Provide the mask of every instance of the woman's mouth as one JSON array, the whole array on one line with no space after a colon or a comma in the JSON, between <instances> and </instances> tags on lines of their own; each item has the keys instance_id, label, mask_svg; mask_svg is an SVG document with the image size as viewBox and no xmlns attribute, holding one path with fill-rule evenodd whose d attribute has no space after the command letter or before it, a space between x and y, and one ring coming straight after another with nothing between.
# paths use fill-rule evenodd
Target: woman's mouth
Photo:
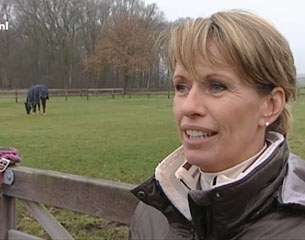
<instances>
[{"instance_id":1,"label":"woman's mouth","mask_svg":"<svg viewBox=\"0 0 305 240\"><path fill-rule=\"evenodd\" d=\"M201 139L205 139L213 136L217 134L217 132L211 131L206 131L190 129L186 129L188 130L185 130L185 135L186 135L188 139L196 140L196 139L200 140Z\"/></svg>"}]
</instances>

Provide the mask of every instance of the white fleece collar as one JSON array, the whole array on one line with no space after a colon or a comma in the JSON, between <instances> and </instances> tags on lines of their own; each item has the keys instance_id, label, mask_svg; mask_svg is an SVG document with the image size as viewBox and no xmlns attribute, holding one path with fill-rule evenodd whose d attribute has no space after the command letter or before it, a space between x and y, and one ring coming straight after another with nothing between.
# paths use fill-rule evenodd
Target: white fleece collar
<instances>
[{"instance_id":1,"label":"white fleece collar","mask_svg":"<svg viewBox=\"0 0 305 240\"><path fill-rule=\"evenodd\" d=\"M188 200L188 192L192 189L198 189L198 184L200 173L198 167L191 165L186 161L182 145L169 155L159 164L155 170L155 174L156 180L158 180L165 194L172 203L188 220L192 219L190 212ZM273 132L269 132L267 140L271 143L269 147L261 154L254 164L249 167L238 180L246 176L271 155L273 151L277 148L280 143L284 141L284 138L281 134ZM185 182L186 184L182 183Z\"/></svg>"},{"instance_id":2,"label":"white fleece collar","mask_svg":"<svg viewBox=\"0 0 305 240\"><path fill-rule=\"evenodd\" d=\"M221 186L238 180L243 178L246 174L247 175L248 170L247 172L248 167L252 167L252 168L260 164L262 162L256 161L259 157L265 150L267 148L267 144L265 142L265 144L261 150L256 154L248 159L228 169L226 169L220 172L212 173L204 172L200 170L201 175L200 178L201 189L206 190ZM262 159L265 160L267 159Z\"/></svg>"},{"instance_id":3,"label":"white fleece collar","mask_svg":"<svg viewBox=\"0 0 305 240\"><path fill-rule=\"evenodd\" d=\"M173 204L186 218L190 220L191 218L188 202L187 200L188 190L175 176L175 173L181 166L185 161L185 158L183 150L183 146L181 146L168 156L159 164L155 170L155 174L156 180L158 180L165 194Z\"/></svg>"}]
</instances>

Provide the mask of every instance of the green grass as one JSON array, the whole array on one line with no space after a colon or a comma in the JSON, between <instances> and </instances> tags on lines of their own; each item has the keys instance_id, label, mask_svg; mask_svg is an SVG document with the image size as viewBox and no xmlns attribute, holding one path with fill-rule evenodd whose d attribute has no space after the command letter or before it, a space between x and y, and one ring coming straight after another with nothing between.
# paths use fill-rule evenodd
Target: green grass
<instances>
[{"instance_id":1,"label":"green grass","mask_svg":"<svg viewBox=\"0 0 305 240\"><path fill-rule=\"evenodd\" d=\"M305 111L305 95L303 95L298 98L297 102L292 105L292 111L294 120L293 127L293 131L291 135L288 139L289 140L289 144L291 151L292 152L300 156L304 159L305 159Z\"/></svg>"},{"instance_id":2,"label":"green grass","mask_svg":"<svg viewBox=\"0 0 305 240\"><path fill-rule=\"evenodd\" d=\"M143 181L153 174L155 166L170 152L179 146L179 142L172 113L172 100L163 96L150 98L145 97L121 98L114 99L102 97L92 98L88 101L84 98L79 97L69 98L67 102L62 98L51 98L48 103L46 116L25 114L23 103L14 103L14 99L6 100L0 99L0 118L2 119L0 127L0 146L7 147L16 147L24 160L18 165L51 170L137 184ZM49 209L76 239L127 239L128 232L126 227L115 223L96 218L51 208ZM17 227L22 231L48 239L47 235L19 203L18 206Z\"/></svg>"},{"instance_id":3,"label":"green grass","mask_svg":"<svg viewBox=\"0 0 305 240\"><path fill-rule=\"evenodd\" d=\"M132 183L139 183L149 176L158 162L179 145L178 139L171 108L172 99L162 98L134 98L128 99L92 98L88 101L84 98L71 98L67 101L61 98L56 98L49 100L47 108L47 116L26 115L22 103L6 102L0 102L0 117L2 121L0 128L0 142L2 146L13 146L20 150L23 160L20 165L29 167L46 169L69 173Z\"/></svg>"},{"instance_id":4,"label":"green grass","mask_svg":"<svg viewBox=\"0 0 305 240\"><path fill-rule=\"evenodd\" d=\"M0 116L1 120L0 129L0 146L7 147L15 147L19 150L23 160L19 165L24 166L51 170L99 178L138 184L152 175L157 164L180 144L172 112L172 99L154 96L150 98L137 96L138 97L127 98L93 97L89 99L79 97L69 98L67 102L61 97L51 98L48 103L46 116L25 115L23 103L15 103L13 99L0 99ZM77 239L127 239L127 228L123 226L105 220L78 214L50 207L50 210L71 233ZM304 146L305 138L305 97L301 96L292 107L295 120L293 133L289 138L289 144L292 152L305 158L305 150ZM32 219L18 203L18 229L48 239L47 235Z\"/></svg>"}]
</instances>

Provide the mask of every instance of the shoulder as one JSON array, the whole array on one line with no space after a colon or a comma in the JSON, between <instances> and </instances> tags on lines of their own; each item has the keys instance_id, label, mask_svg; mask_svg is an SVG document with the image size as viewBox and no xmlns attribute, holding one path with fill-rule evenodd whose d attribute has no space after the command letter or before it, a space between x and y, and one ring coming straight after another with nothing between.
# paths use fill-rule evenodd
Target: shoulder
<instances>
[{"instance_id":1,"label":"shoulder","mask_svg":"<svg viewBox=\"0 0 305 240\"><path fill-rule=\"evenodd\" d=\"M291 182L291 183L304 185L305 188L305 161L300 157L290 152L288 162L287 180L287 181L290 180Z\"/></svg>"},{"instance_id":2,"label":"shoulder","mask_svg":"<svg viewBox=\"0 0 305 240\"><path fill-rule=\"evenodd\" d=\"M280 209L280 210L270 213L263 217L259 220L246 227L238 235L235 239L304 239L305 233L305 216L288 210Z\"/></svg>"},{"instance_id":3,"label":"shoulder","mask_svg":"<svg viewBox=\"0 0 305 240\"><path fill-rule=\"evenodd\" d=\"M137 206L130 224L130 239L165 239L168 233L169 229L169 225L167 220L163 214L158 210L140 201Z\"/></svg>"},{"instance_id":4,"label":"shoulder","mask_svg":"<svg viewBox=\"0 0 305 240\"><path fill-rule=\"evenodd\" d=\"M292 206L297 206L300 208L304 208L305 211L305 193L304 195L305 189L305 161L298 156L291 153L289 156L287 173L285 178L283 184L280 194L280 204Z\"/></svg>"}]
</instances>

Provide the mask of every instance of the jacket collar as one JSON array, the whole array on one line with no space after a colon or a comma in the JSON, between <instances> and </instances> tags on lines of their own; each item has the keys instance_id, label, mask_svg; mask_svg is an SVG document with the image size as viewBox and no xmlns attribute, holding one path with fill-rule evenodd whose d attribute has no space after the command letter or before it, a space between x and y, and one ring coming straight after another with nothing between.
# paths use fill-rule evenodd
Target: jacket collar
<instances>
[{"instance_id":1,"label":"jacket collar","mask_svg":"<svg viewBox=\"0 0 305 240\"><path fill-rule=\"evenodd\" d=\"M191 194L191 196L195 202L200 203L201 201L206 202L206 198L202 198L202 194L205 194L206 191L192 191L183 184L175 175L177 175L177 171L185 162L185 158L182 147L180 147L161 162L155 170L155 176L166 196L172 203L188 220L192 220L188 198L188 195ZM258 178L257 182L264 181L268 181L263 173L264 172L268 172L266 176L272 179L281 169L282 163L281 163L283 152L279 152L277 148L285 142L282 135L271 132L267 134L267 139L271 144L265 152L260 157L257 161L262 162L241 179L235 182L217 187L207 192L223 192L231 198L236 198L235 193L236 190L244 187L243 181L247 184L248 180ZM265 169L263 167L266 165L273 165L269 163L275 155L279 155L278 171L276 172L269 167ZM190 172L189 177L191 180L198 181L199 171L196 175L196 167L192 166L188 171ZM260 184L253 184L257 187L256 192L265 184L263 182ZM255 175L256 171L262 172L262 174ZM286 144L284 148L288 151ZM252 196L247 196L251 199ZM252 188L245 188L248 190ZM248 191L252 193L254 191ZM255 191L253 194L257 194ZM284 158L287 160L288 157ZM250 199L244 198L246 200ZM270 168L270 175L269 171Z\"/></svg>"},{"instance_id":2,"label":"jacket collar","mask_svg":"<svg viewBox=\"0 0 305 240\"><path fill-rule=\"evenodd\" d=\"M284 205L288 205L298 207L304 207L305 205L305 193L304 195L305 189L305 161L303 160L299 157L291 153L289 158L288 165L288 170L286 178L285 178L283 183L282 190L280 193L279 198L279 202Z\"/></svg>"},{"instance_id":3,"label":"jacket collar","mask_svg":"<svg viewBox=\"0 0 305 240\"><path fill-rule=\"evenodd\" d=\"M189 196L190 211L193 221L201 236L207 237L211 234L217 239L228 239L240 232L247 222L254 221L263 216L276 207L278 190L282 184L287 172L287 163L289 155L288 147L285 140L275 149L271 153L265 161L243 178L237 181L206 191L190 191ZM202 221L202 216L205 217Z\"/></svg>"},{"instance_id":4,"label":"jacket collar","mask_svg":"<svg viewBox=\"0 0 305 240\"><path fill-rule=\"evenodd\" d=\"M179 148L160 163L156 170L156 175L134 189L131 192L144 202L160 210L167 218L169 222L178 222L183 224L184 228L195 229L200 239L207 239L212 236L217 239L229 239L240 232L242 227L247 223L261 217L276 207L281 204L290 208L295 207L304 211L305 201L304 193L305 191L305 162L298 157L289 153L288 147L286 141L280 141L277 134L269 133L267 139L273 143L278 143L274 149L269 148L264 152L266 159L243 178L237 181L211 189L207 191L199 190L189 190L174 176L176 171L181 165L185 161L182 147Z\"/></svg>"}]
</instances>

